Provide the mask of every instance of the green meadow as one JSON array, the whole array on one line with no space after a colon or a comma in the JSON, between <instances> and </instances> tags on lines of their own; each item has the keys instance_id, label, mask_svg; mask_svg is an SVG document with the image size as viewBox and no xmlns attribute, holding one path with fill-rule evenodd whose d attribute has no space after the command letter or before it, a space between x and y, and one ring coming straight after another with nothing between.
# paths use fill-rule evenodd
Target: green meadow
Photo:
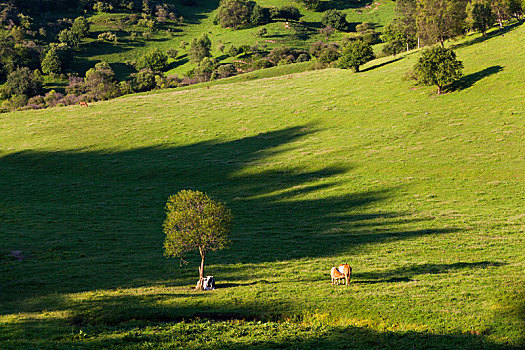
<instances>
[{"instance_id":1,"label":"green meadow","mask_svg":"<svg viewBox=\"0 0 525 350\"><path fill-rule=\"evenodd\" d=\"M184 89L132 95L95 104L0 114L0 349L166 349L322 348L333 349L521 349L525 344L525 237L525 25L516 25L503 33L494 32L485 39L475 34L453 43L465 67L465 75L446 95L436 96L434 87L419 87L404 78L419 56L418 52L372 61L359 74L337 69L305 71L275 77L237 77ZM162 256L164 207L169 195L188 188L202 190L231 207L235 219L230 248L208 255L205 273L216 277L216 291L193 291L198 278L199 254L189 255L187 265ZM354 271L350 286L330 284L330 267L348 261ZM21 261L8 256L12 251L23 251Z\"/></svg>"}]
</instances>

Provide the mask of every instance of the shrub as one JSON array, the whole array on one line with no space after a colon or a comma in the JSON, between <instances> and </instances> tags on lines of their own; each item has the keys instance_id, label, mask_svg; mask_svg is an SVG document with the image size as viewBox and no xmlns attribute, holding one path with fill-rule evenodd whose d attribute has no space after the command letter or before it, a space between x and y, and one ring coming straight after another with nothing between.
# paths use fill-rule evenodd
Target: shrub
<instances>
[{"instance_id":1,"label":"shrub","mask_svg":"<svg viewBox=\"0 0 525 350\"><path fill-rule=\"evenodd\" d=\"M319 62L323 63L324 64L328 64L338 60L340 56L340 55L339 51L335 45L329 45L323 49L320 54L318 58Z\"/></svg>"},{"instance_id":2,"label":"shrub","mask_svg":"<svg viewBox=\"0 0 525 350\"><path fill-rule=\"evenodd\" d=\"M224 28L229 27L235 29L249 25L251 22L252 11L254 7L252 3L247 0L221 0L220 5L218 9L217 16L219 24Z\"/></svg>"},{"instance_id":3,"label":"shrub","mask_svg":"<svg viewBox=\"0 0 525 350\"><path fill-rule=\"evenodd\" d=\"M262 7L256 4L253 8L251 13L250 22L253 26L257 26L268 23L270 20L270 12L268 8Z\"/></svg>"},{"instance_id":4,"label":"shrub","mask_svg":"<svg viewBox=\"0 0 525 350\"><path fill-rule=\"evenodd\" d=\"M323 16L321 21L324 26L330 26L338 30L343 31L347 30L348 24L346 20L346 14L340 11L334 9L330 9L325 12Z\"/></svg>"},{"instance_id":5,"label":"shrub","mask_svg":"<svg viewBox=\"0 0 525 350\"><path fill-rule=\"evenodd\" d=\"M206 57L211 57L211 41L206 33L204 33L198 38L194 38L192 41L189 52L189 56L192 62L200 62Z\"/></svg>"},{"instance_id":6,"label":"shrub","mask_svg":"<svg viewBox=\"0 0 525 350\"><path fill-rule=\"evenodd\" d=\"M277 8L270 9L270 15L272 19L296 20L299 20L301 16L299 9L293 6L284 6L282 7L277 9Z\"/></svg>"},{"instance_id":7,"label":"shrub","mask_svg":"<svg viewBox=\"0 0 525 350\"><path fill-rule=\"evenodd\" d=\"M96 38L100 41L117 42L118 40L117 35L109 31L108 32L104 32L99 34Z\"/></svg>"},{"instance_id":8,"label":"shrub","mask_svg":"<svg viewBox=\"0 0 525 350\"><path fill-rule=\"evenodd\" d=\"M131 89L135 92L139 92L148 91L154 89L156 86L155 73L151 69L145 68L138 72L131 75Z\"/></svg>"},{"instance_id":9,"label":"shrub","mask_svg":"<svg viewBox=\"0 0 525 350\"><path fill-rule=\"evenodd\" d=\"M296 62L305 62L310 60L310 56L306 53L301 53L297 58Z\"/></svg>"},{"instance_id":10,"label":"shrub","mask_svg":"<svg viewBox=\"0 0 525 350\"><path fill-rule=\"evenodd\" d=\"M293 58L293 51L291 48L284 46L280 46L282 47L277 47L271 50L267 57L267 59L271 62L275 64L277 64L288 56L292 55Z\"/></svg>"},{"instance_id":11,"label":"shrub","mask_svg":"<svg viewBox=\"0 0 525 350\"><path fill-rule=\"evenodd\" d=\"M84 38L85 37L89 34L90 26L88 21L83 17L77 17L74 21L71 30L72 33L80 38Z\"/></svg>"},{"instance_id":12,"label":"shrub","mask_svg":"<svg viewBox=\"0 0 525 350\"><path fill-rule=\"evenodd\" d=\"M178 57L178 50L171 48L169 49L168 49L166 53L170 58L175 59Z\"/></svg>"},{"instance_id":13,"label":"shrub","mask_svg":"<svg viewBox=\"0 0 525 350\"><path fill-rule=\"evenodd\" d=\"M13 96L15 95L20 96L24 95L30 97L38 95L42 92L42 88L43 84L42 78L38 71L32 72L28 67L23 67L15 70L8 75L7 80L5 85L6 91L8 96Z\"/></svg>"},{"instance_id":14,"label":"shrub","mask_svg":"<svg viewBox=\"0 0 525 350\"><path fill-rule=\"evenodd\" d=\"M142 56L138 59L136 64L136 68L140 70L143 69L149 69L153 71L162 71L166 69L168 65L168 56L157 48L154 48Z\"/></svg>"},{"instance_id":15,"label":"shrub","mask_svg":"<svg viewBox=\"0 0 525 350\"><path fill-rule=\"evenodd\" d=\"M424 51L414 67L414 74L419 83L426 85L436 85L438 88L437 94L441 94L444 86L453 82L461 77L463 65L461 61L457 60L455 52L453 50L441 47L433 47Z\"/></svg>"},{"instance_id":16,"label":"shrub","mask_svg":"<svg viewBox=\"0 0 525 350\"><path fill-rule=\"evenodd\" d=\"M236 75L237 72L235 66L232 64L225 64L219 66L216 71L217 73L217 78L224 78Z\"/></svg>"},{"instance_id":17,"label":"shrub","mask_svg":"<svg viewBox=\"0 0 525 350\"><path fill-rule=\"evenodd\" d=\"M222 203L213 200L205 194L199 191L187 190L183 190L174 195L170 196L166 205L166 218L163 224L163 231L166 235L164 243L165 252L165 256L170 257L178 257L183 261L185 253L192 251L198 250L201 257L201 261L199 269L199 282L196 289L202 289L202 284L204 277L204 265L206 256L210 251L214 251L225 248L229 243L228 235L231 231L233 220L230 210Z\"/></svg>"},{"instance_id":18,"label":"shrub","mask_svg":"<svg viewBox=\"0 0 525 350\"><path fill-rule=\"evenodd\" d=\"M252 63L252 69L256 70L261 69L272 67L272 63L267 59L263 58L257 60Z\"/></svg>"},{"instance_id":19,"label":"shrub","mask_svg":"<svg viewBox=\"0 0 525 350\"><path fill-rule=\"evenodd\" d=\"M212 74L217 64L216 60L213 58L205 57L194 70L193 73L194 78L195 78L202 82L202 81L206 81L210 80Z\"/></svg>"},{"instance_id":20,"label":"shrub","mask_svg":"<svg viewBox=\"0 0 525 350\"><path fill-rule=\"evenodd\" d=\"M370 45L361 40L356 40L351 42L344 48L340 58L339 57L338 67L346 69L351 68L354 72L358 72L361 65L375 58L373 51Z\"/></svg>"},{"instance_id":21,"label":"shrub","mask_svg":"<svg viewBox=\"0 0 525 350\"><path fill-rule=\"evenodd\" d=\"M312 11L321 11L322 7L322 4L320 0L300 0L305 6L308 9Z\"/></svg>"}]
</instances>

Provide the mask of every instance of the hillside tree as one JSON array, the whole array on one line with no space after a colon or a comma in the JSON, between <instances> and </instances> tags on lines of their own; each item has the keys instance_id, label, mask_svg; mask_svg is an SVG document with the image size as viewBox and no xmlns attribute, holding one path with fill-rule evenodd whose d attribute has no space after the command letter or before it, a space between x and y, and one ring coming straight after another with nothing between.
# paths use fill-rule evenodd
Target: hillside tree
<instances>
[{"instance_id":1,"label":"hillside tree","mask_svg":"<svg viewBox=\"0 0 525 350\"><path fill-rule=\"evenodd\" d=\"M417 80L421 84L430 86L435 84L438 88L438 95L442 93L444 87L460 78L462 74L463 63L457 59L454 50L449 49L437 46L424 50L414 68L414 73Z\"/></svg>"},{"instance_id":2,"label":"hillside tree","mask_svg":"<svg viewBox=\"0 0 525 350\"><path fill-rule=\"evenodd\" d=\"M203 33L199 38L194 38L190 45L190 49L188 54L191 60L192 61L198 63L202 61L206 57L211 57L211 41L207 34Z\"/></svg>"},{"instance_id":3,"label":"hillside tree","mask_svg":"<svg viewBox=\"0 0 525 350\"><path fill-rule=\"evenodd\" d=\"M465 25L467 0L418 0L417 5L417 14L416 16L418 37L423 41L425 45L430 45L439 42L444 48L444 41L451 38L455 37L464 33Z\"/></svg>"},{"instance_id":4,"label":"hillside tree","mask_svg":"<svg viewBox=\"0 0 525 350\"><path fill-rule=\"evenodd\" d=\"M233 219L231 212L222 202L215 201L203 192L191 190L183 190L169 197L165 207L166 211L166 218L163 224L163 231L166 235L164 243L164 254L168 257L178 257L183 261L187 252L198 250L201 257L201 261L199 269L199 281L196 288L200 291L203 287L205 258L209 252L226 248L230 241L228 236L232 229Z\"/></svg>"},{"instance_id":5,"label":"hillside tree","mask_svg":"<svg viewBox=\"0 0 525 350\"><path fill-rule=\"evenodd\" d=\"M355 72L359 72L359 66L375 58L373 50L371 46L367 43L361 40L354 40L344 47L338 61L338 67L346 69L351 68Z\"/></svg>"}]
</instances>

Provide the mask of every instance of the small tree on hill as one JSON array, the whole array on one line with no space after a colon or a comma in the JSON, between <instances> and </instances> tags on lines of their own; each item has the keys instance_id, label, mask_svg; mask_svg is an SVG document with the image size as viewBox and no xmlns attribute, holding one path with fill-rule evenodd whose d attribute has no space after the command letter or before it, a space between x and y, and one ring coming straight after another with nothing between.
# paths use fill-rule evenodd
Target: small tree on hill
<instances>
[{"instance_id":1,"label":"small tree on hill","mask_svg":"<svg viewBox=\"0 0 525 350\"><path fill-rule=\"evenodd\" d=\"M211 57L211 41L206 33L204 33L198 38L194 38L191 43L189 52L189 56L192 61L198 63L202 61L206 57Z\"/></svg>"},{"instance_id":2,"label":"small tree on hill","mask_svg":"<svg viewBox=\"0 0 525 350\"><path fill-rule=\"evenodd\" d=\"M153 71L162 71L166 69L168 65L168 56L157 48L155 48L145 54L138 59L137 62L136 68L140 70L143 69L149 69Z\"/></svg>"},{"instance_id":3,"label":"small tree on hill","mask_svg":"<svg viewBox=\"0 0 525 350\"><path fill-rule=\"evenodd\" d=\"M361 40L356 40L351 42L344 48L339 60L338 64L340 68L346 69L351 68L355 72L359 72L359 66L375 58L375 56L372 47L367 43Z\"/></svg>"},{"instance_id":4,"label":"small tree on hill","mask_svg":"<svg viewBox=\"0 0 525 350\"><path fill-rule=\"evenodd\" d=\"M165 253L166 257L175 257L184 258L184 254L191 251L198 250L201 257L201 263L199 269L199 280L196 289L202 289L203 287L205 258L208 252L225 248L229 243L228 235L232 227L233 219L230 210L222 203L213 200L204 193L199 191L187 190L183 190L169 197L166 207L167 216L163 225L163 230L166 235L164 243Z\"/></svg>"},{"instance_id":5,"label":"small tree on hill","mask_svg":"<svg viewBox=\"0 0 525 350\"><path fill-rule=\"evenodd\" d=\"M330 10L325 11L321 21L324 26L330 26L338 30L343 31L347 29L348 25L348 23L346 19L346 14L340 11L334 9L330 9Z\"/></svg>"},{"instance_id":6,"label":"small tree on hill","mask_svg":"<svg viewBox=\"0 0 525 350\"><path fill-rule=\"evenodd\" d=\"M463 63L457 59L454 51L450 49L439 47L434 47L424 51L419 60L414 67L415 78L421 83L425 85L436 85L438 88L438 94L441 94L444 86L453 82L462 76Z\"/></svg>"}]
</instances>

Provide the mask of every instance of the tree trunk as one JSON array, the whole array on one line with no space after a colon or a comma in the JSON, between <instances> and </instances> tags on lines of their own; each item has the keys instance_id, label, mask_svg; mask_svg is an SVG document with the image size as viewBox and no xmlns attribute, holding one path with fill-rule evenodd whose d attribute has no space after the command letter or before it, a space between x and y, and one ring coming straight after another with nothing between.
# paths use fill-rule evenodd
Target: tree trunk
<instances>
[{"instance_id":1,"label":"tree trunk","mask_svg":"<svg viewBox=\"0 0 525 350\"><path fill-rule=\"evenodd\" d=\"M205 254L201 248L199 248L199 250L201 257L201 264L199 268L199 280L195 289L198 290L203 290L204 272L204 268Z\"/></svg>"},{"instance_id":2,"label":"tree trunk","mask_svg":"<svg viewBox=\"0 0 525 350\"><path fill-rule=\"evenodd\" d=\"M437 87L438 87L438 91L437 94L440 95L442 94L442 88L439 84Z\"/></svg>"}]
</instances>

